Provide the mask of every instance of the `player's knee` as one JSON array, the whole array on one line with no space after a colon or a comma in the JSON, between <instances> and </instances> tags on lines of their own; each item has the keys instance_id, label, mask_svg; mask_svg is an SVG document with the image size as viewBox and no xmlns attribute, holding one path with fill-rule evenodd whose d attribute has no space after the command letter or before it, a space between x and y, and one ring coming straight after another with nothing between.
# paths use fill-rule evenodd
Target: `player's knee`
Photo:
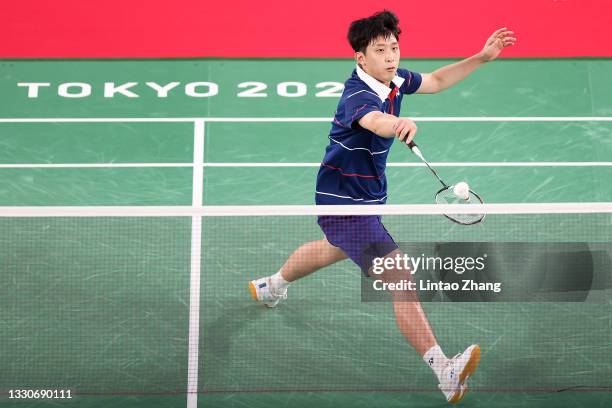
<instances>
[{"instance_id":1,"label":"player's knee","mask_svg":"<svg viewBox=\"0 0 612 408\"><path fill-rule=\"evenodd\" d=\"M411 279L411 270L410 265L403 261L403 253L399 248L382 257L378 257L373 259L369 270L368 275L387 283L397 283Z\"/></svg>"},{"instance_id":2,"label":"player's knee","mask_svg":"<svg viewBox=\"0 0 612 408\"><path fill-rule=\"evenodd\" d=\"M409 270L400 269L394 268L390 268L392 269L385 270L383 274L379 275L379 279L386 283L400 283L404 281L408 281L412 278Z\"/></svg>"},{"instance_id":3,"label":"player's knee","mask_svg":"<svg viewBox=\"0 0 612 408\"><path fill-rule=\"evenodd\" d=\"M400 283L409 281L412 277L410 269L398 267L397 265L391 265L389 262L386 267L383 263L383 265L372 265L368 272L368 276L373 278L378 279L385 283Z\"/></svg>"}]
</instances>

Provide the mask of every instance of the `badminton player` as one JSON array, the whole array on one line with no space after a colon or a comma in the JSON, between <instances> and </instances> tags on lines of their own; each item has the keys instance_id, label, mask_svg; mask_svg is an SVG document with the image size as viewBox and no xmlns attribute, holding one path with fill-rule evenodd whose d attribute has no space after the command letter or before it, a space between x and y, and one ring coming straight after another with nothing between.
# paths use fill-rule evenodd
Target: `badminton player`
<instances>
[{"instance_id":1,"label":"badminton player","mask_svg":"<svg viewBox=\"0 0 612 408\"><path fill-rule=\"evenodd\" d=\"M405 96L415 93L431 94L440 92L458 83L483 64L497 58L504 48L515 43L513 32L502 28L494 32L487 40L482 50L471 57L428 73L419 73L399 68L400 56L398 18L388 10L350 23L348 40L355 53L356 66L347 82L336 110L329 135L329 142L317 176L315 200L317 205L383 205L387 198L387 184L385 173L387 155L395 137L406 144L413 139L418 129L411 119L399 117L401 105ZM335 262L349 258L367 275L371 273L373 258L404 255L381 222L381 216L319 216L318 221L325 237L320 240L306 243L294 251L276 274L251 281L249 285L252 297L268 307L274 307L287 296L287 288L291 283ZM414 291L400 290L391 292L397 325L405 338L437 376L440 389L451 404L460 401L467 391L467 380L477 367L480 356L480 347L474 344L453 358L448 358L440 346ZM388 283L410 278L410 274L405 270L391 268L376 278Z\"/></svg>"}]
</instances>

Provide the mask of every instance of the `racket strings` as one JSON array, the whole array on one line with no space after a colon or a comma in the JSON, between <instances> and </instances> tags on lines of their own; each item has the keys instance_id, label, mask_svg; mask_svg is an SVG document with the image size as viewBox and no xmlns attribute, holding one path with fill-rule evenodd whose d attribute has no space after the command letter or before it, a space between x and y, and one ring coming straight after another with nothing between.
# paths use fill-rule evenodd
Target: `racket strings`
<instances>
[{"instance_id":1,"label":"racket strings","mask_svg":"<svg viewBox=\"0 0 612 408\"><path fill-rule=\"evenodd\" d=\"M464 199L456 196L453 192L451 187L449 186L438 191L435 198L436 204L482 204L483 201L479 195L470 190L468 198ZM460 224L469 225L475 224L482 221L485 217L485 213L459 213L457 214L443 214L448 218Z\"/></svg>"}]
</instances>

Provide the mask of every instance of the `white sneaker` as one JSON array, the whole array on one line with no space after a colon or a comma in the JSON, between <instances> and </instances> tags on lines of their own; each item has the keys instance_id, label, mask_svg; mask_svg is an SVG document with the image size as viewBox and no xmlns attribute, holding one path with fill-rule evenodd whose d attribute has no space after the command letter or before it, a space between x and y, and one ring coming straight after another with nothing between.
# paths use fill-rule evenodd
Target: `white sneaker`
<instances>
[{"instance_id":1,"label":"white sneaker","mask_svg":"<svg viewBox=\"0 0 612 408\"><path fill-rule=\"evenodd\" d=\"M287 299L286 289L283 291L278 291L271 287L269 277L263 277L265 278L256 279L249 282L249 288L251 295L253 299L260 302L266 306L271 308L276 306L281 299Z\"/></svg>"},{"instance_id":2,"label":"white sneaker","mask_svg":"<svg viewBox=\"0 0 612 408\"><path fill-rule=\"evenodd\" d=\"M468 391L467 386L465 383L470 375L476 370L480 359L480 347L477 345L471 345L462 353L458 354L448 361L448 365L443 369L440 381L439 388L444 394L449 403L455 403L460 401Z\"/></svg>"}]
</instances>

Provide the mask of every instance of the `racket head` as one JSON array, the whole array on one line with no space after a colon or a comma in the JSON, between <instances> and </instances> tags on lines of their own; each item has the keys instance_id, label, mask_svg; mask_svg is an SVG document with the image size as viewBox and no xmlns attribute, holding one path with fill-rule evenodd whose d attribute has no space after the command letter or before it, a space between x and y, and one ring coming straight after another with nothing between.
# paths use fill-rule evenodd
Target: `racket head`
<instances>
[{"instance_id":1,"label":"racket head","mask_svg":"<svg viewBox=\"0 0 612 408\"><path fill-rule=\"evenodd\" d=\"M435 198L436 204L485 204L480 195L469 189L469 196L467 200L457 197L453 192L453 186L447 186L437 191ZM479 223L483 221L486 214L482 213L463 213L459 214L443 214L449 219L459 224L466 225L471 225Z\"/></svg>"}]
</instances>

